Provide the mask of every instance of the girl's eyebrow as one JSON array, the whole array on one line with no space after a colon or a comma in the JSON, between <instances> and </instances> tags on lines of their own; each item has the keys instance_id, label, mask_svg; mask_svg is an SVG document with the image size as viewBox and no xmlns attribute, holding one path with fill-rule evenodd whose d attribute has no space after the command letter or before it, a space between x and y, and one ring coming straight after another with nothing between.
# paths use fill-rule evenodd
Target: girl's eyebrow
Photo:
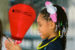
<instances>
[{"instance_id":1,"label":"girl's eyebrow","mask_svg":"<svg viewBox=\"0 0 75 50\"><path fill-rule=\"evenodd\" d=\"M39 23L41 22L36 22Z\"/></svg>"}]
</instances>

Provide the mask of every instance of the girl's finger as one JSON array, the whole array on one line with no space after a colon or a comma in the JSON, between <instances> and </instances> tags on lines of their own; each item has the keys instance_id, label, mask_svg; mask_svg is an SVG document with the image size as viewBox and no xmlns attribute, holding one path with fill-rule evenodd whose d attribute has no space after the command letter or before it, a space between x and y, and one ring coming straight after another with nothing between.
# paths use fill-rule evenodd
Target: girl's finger
<instances>
[{"instance_id":1,"label":"girl's finger","mask_svg":"<svg viewBox=\"0 0 75 50\"><path fill-rule=\"evenodd\" d=\"M14 45L13 44L6 40L5 45L5 46L10 48Z\"/></svg>"},{"instance_id":2,"label":"girl's finger","mask_svg":"<svg viewBox=\"0 0 75 50\"><path fill-rule=\"evenodd\" d=\"M7 44L11 44L9 45L13 44L11 43L7 40L5 40L6 45Z\"/></svg>"},{"instance_id":3,"label":"girl's finger","mask_svg":"<svg viewBox=\"0 0 75 50\"><path fill-rule=\"evenodd\" d=\"M8 45L8 43L4 46L9 50L11 50L13 46L11 46L13 45L9 43Z\"/></svg>"},{"instance_id":4,"label":"girl's finger","mask_svg":"<svg viewBox=\"0 0 75 50\"><path fill-rule=\"evenodd\" d=\"M5 46L11 48L9 47L13 46L8 43L5 43Z\"/></svg>"},{"instance_id":5,"label":"girl's finger","mask_svg":"<svg viewBox=\"0 0 75 50\"><path fill-rule=\"evenodd\" d=\"M9 50L10 50L10 46L6 45L5 44L6 49Z\"/></svg>"},{"instance_id":6,"label":"girl's finger","mask_svg":"<svg viewBox=\"0 0 75 50\"><path fill-rule=\"evenodd\" d=\"M9 38L8 38L11 43L14 44L14 42Z\"/></svg>"},{"instance_id":7,"label":"girl's finger","mask_svg":"<svg viewBox=\"0 0 75 50\"><path fill-rule=\"evenodd\" d=\"M8 49L5 45L6 50L8 50Z\"/></svg>"},{"instance_id":8,"label":"girl's finger","mask_svg":"<svg viewBox=\"0 0 75 50\"><path fill-rule=\"evenodd\" d=\"M9 48L5 46L6 50L11 50Z\"/></svg>"}]
</instances>

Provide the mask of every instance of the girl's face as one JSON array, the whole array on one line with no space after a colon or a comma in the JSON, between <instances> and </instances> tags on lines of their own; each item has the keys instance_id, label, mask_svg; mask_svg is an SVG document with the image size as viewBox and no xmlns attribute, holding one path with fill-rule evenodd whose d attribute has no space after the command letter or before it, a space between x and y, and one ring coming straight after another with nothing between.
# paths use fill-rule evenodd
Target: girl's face
<instances>
[{"instance_id":1,"label":"girl's face","mask_svg":"<svg viewBox=\"0 0 75 50\"><path fill-rule=\"evenodd\" d=\"M44 19L43 20L43 15L41 14L39 14L37 20L38 25L38 29L39 33L42 33L40 35L42 39L45 39L49 37L50 35L49 31L50 33L50 31L48 22Z\"/></svg>"}]
</instances>

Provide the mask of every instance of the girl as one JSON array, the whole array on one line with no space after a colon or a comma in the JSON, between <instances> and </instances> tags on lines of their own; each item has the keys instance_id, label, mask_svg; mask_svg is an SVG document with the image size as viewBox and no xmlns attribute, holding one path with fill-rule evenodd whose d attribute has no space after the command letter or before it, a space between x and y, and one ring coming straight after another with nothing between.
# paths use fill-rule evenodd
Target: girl
<instances>
[{"instance_id":1,"label":"girl","mask_svg":"<svg viewBox=\"0 0 75 50\"><path fill-rule=\"evenodd\" d=\"M68 20L67 20L67 17L64 9L63 9L63 7L57 5L54 5L50 2L49 1L45 2L45 5L46 7L43 10L41 10L41 12L39 14L37 19L37 23L38 23L38 30L42 39L46 39L44 41L43 40L41 44L40 44L37 47L38 50L65 50L66 47L66 33L67 33L67 29L68 29ZM12 43L11 43L6 40L5 42L5 45L7 47L7 50L9 49L9 50L21 50L21 48L18 47L18 45L16 46L14 45L13 41L10 39ZM13 48L14 47L14 49ZM14 46L15 46L15 47Z\"/></svg>"},{"instance_id":2,"label":"girl","mask_svg":"<svg viewBox=\"0 0 75 50\"><path fill-rule=\"evenodd\" d=\"M3 32L2 23L0 19L0 50L6 50L4 43L5 39L7 39L7 37Z\"/></svg>"}]
</instances>

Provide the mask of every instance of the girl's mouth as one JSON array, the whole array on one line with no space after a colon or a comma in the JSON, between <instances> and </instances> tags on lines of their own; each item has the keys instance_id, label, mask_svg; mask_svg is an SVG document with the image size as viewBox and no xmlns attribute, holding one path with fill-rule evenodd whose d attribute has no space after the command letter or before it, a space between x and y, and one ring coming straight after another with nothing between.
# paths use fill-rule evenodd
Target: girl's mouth
<instances>
[{"instance_id":1,"label":"girl's mouth","mask_svg":"<svg viewBox=\"0 0 75 50\"><path fill-rule=\"evenodd\" d=\"M41 32L40 35L41 37Z\"/></svg>"}]
</instances>

